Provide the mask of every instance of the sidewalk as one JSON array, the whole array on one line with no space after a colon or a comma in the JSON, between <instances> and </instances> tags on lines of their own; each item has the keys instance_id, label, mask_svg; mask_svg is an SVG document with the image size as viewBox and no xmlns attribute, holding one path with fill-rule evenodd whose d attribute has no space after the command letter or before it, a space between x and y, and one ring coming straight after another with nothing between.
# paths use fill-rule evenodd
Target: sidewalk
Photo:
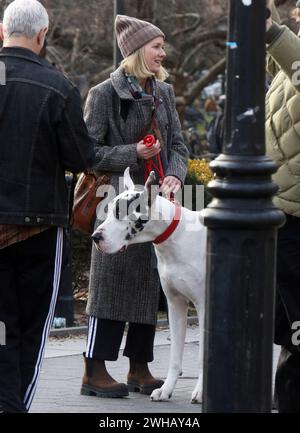
<instances>
[{"instance_id":1,"label":"sidewalk","mask_svg":"<svg viewBox=\"0 0 300 433\"><path fill-rule=\"evenodd\" d=\"M84 396L80 395L81 378L83 373L83 364L82 353L85 349L86 336L79 336L60 339L56 338L51 338L46 349L46 353L35 398L31 408L31 413L141 413L193 413L201 412L202 405L190 404L190 398L197 379L198 339L198 326L188 326L183 363L183 375L179 378L171 399L166 402L151 402L149 396L132 393L128 397L120 399L108 399ZM156 333L155 342L154 361L150 364L152 373L157 377L165 378L167 373L170 348L169 329L159 329ZM126 376L128 368L128 359L122 356L122 351L124 347L124 340L123 338L119 359L115 362L107 362L108 370L116 380L126 382ZM273 370L275 369L279 351L279 347L274 345Z\"/></svg>"}]
</instances>

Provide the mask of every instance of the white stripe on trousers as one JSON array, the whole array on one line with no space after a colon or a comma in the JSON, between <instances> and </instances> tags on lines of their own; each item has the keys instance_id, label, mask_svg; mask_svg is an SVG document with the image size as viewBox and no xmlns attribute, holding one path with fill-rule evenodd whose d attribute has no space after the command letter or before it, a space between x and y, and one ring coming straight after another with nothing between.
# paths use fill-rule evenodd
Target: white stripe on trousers
<instances>
[{"instance_id":1,"label":"white stripe on trousers","mask_svg":"<svg viewBox=\"0 0 300 433\"><path fill-rule=\"evenodd\" d=\"M88 332L88 336L86 352L86 358L92 358L93 356L94 347L96 338L97 327L98 323L98 318L91 316L89 320Z\"/></svg>"},{"instance_id":2,"label":"white stripe on trousers","mask_svg":"<svg viewBox=\"0 0 300 433\"><path fill-rule=\"evenodd\" d=\"M36 389L45 350L45 348L53 318L58 292L60 280L62 260L63 240L63 228L58 227L57 231L57 235L56 250L55 263L53 283L53 287L52 296L48 313L43 330L41 344L34 373L33 378L30 384L27 389L24 399L24 403L28 411L30 407L36 390Z\"/></svg>"}]
</instances>

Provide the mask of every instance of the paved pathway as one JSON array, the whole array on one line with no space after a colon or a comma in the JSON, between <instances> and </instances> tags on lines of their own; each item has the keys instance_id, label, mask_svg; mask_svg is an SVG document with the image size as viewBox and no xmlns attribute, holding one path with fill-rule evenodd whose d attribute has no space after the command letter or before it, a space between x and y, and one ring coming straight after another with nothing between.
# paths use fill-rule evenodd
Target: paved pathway
<instances>
[{"instance_id":1,"label":"paved pathway","mask_svg":"<svg viewBox=\"0 0 300 433\"><path fill-rule=\"evenodd\" d=\"M188 327L183 364L183 375L179 379L171 400L159 403L150 401L149 397L131 392L129 397L118 399L108 399L84 396L80 395L80 387L83 370L82 352L85 348L85 336L81 336L61 339L51 338L46 349L46 358L43 364L38 387L31 409L33 413L43 412L48 413L115 413L190 413L201 412L201 405L190 404L190 396L196 383L197 371L198 343L198 330L196 326ZM155 339L155 360L151 365L151 371L155 376L165 378L167 373L170 345L169 330L158 330ZM128 359L122 356L123 343L118 361L107 363L108 369L114 378L120 381L125 381L128 367ZM278 355L278 346L274 346L274 365L276 364Z\"/></svg>"}]
</instances>

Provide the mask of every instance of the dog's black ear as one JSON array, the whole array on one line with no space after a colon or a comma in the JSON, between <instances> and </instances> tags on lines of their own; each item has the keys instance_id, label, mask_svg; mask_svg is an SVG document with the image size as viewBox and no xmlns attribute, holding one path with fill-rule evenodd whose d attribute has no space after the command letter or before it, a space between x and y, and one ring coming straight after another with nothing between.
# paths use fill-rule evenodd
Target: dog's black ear
<instances>
[{"instance_id":1,"label":"dog's black ear","mask_svg":"<svg viewBox=\"0 0 300 433\"><path fill-rule=\"evenodd\" d=\"M145 195L147 198L147 203L149 207L151 207L155 199L157 194L158 194L158 190L159 186L157 185L155 173L154 171L151 171L146 182L144 191Z\"/></svg>"}]
</instances>

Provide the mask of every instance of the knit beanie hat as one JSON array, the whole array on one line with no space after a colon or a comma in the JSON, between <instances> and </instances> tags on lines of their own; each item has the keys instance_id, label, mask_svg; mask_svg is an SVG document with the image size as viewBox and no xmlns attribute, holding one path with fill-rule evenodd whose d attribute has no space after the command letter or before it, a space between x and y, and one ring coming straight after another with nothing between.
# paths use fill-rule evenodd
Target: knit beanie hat
<instances>
[{"instance_id":1,"label":"knit beanie hat","mask_svg":"<svg viewBox=\"0 0 300 433\"><path fill-rule=\"evenodd\" d=\"M115 22L115 29L117 41L120 50L123 57L127 57L135 51L140 48L153 39L159 36L163 37L165 40L165 35L159 28L152 24L148 22L140 20L136 18L123 15L117 15Z\"/></svg>"}]
</instances>

